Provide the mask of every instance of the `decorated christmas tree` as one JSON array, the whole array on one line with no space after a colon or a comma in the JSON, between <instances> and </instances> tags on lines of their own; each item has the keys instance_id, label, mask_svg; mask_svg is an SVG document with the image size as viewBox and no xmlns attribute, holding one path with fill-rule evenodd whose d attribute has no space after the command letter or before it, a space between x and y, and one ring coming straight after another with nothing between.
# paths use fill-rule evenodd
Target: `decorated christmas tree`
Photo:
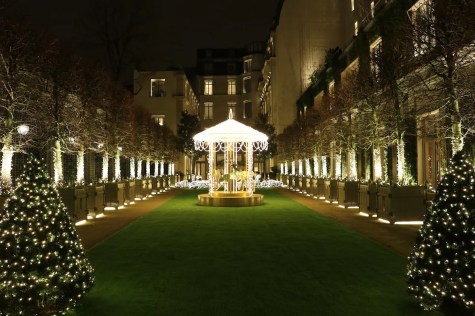
<instances>
[{"instance_id":1,"label":"decorated christmas tree","mask_svg":"<svg viewBox=\"0 0 475 316\"><path fill-rule=\"evenodd\" d=\"M75 306L80 298L92 287L94 280L94 272L86 256L73 224L56 190L42 166L40 161L31 157L25 167L24 173L20 176L0 218L0 315L43 315L62 312Z\"/></svg>"},{"instance_id":2,"label":"decorated christmas tree","mask_svg":"<svg viewBox=\"0 0 475 316\"><path fill-rule=\"evenodd\" d=\"M424 222L418 233L416 244L409 258L408 271L408 289L418 300L423 308L427 310L439 309L445 312L474 315L475 311L475 174L474 169L463 153L459 152L453 158L446 173L437 188L435 199L427 214Z\"/></svg>"}]
</instances>

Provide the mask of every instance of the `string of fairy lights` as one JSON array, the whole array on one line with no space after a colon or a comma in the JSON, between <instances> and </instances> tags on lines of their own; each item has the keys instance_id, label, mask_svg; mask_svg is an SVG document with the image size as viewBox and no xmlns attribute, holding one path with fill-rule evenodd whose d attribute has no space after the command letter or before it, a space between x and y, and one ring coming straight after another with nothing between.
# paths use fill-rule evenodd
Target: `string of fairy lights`
<instances>
[{"instance_id":1,"label":"string of fairy lights","mask_svg":"<svg viewBox=\"0 0 475 316\"><path fill-rule=\"evenodd\" d=\"M407 274L409 291L414 294L423 308L430 310L438 309L447 305L455 305L472 314L475 313L475 174L473 166L465 157L464 153L459 153L454 156L452 163L437 188L435 200L428 211L423 225L419 231L416 244L409 258L408 270Z\"/></svg>"},{"instance_id":2,"label":"string of fairy lights","mask_svg":"<svg viewBox=\"0 0 475 316\"><path fill-rule=\"evenodd\" d=\"M30 315L59 313L74 307L80 298L84 296L92 286L94 281L94 271L86 256L73 224L61 200L55 187L49 178L40 161L31 157L25 167L24 173L19 178L15 188L7 202L0 221L0 264L2 268L0 272L0 315Z\"/></svg>"}]
</instances>

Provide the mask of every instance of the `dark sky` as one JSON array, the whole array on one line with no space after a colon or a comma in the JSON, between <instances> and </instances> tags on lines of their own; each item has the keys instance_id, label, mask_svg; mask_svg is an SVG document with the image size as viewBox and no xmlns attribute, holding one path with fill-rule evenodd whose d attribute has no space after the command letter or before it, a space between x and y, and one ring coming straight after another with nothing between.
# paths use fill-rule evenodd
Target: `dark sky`
<instances>
[{"instance_id":1,"label":"dark sky","mask_svg":"<svg viewBox=\"0 0 475 316\"><path fill-rule=\"evenodd\" d=\"M249 42L266 41L279 0L242 0L238 1L228 0L106 0L17 0L20 14L40 27L48 30L51 34L60 38L74 50L95 58L105 53L101 40L104 29L104 16L106 11L116 10L118 16L115 29L112 33L117 32L122 41L130 33L132 40L127 46L127 56L140 68L164 68L170 66L194 66L197 48L242 47ZM133 25L134 32L127 32L125 25Z\"/></svg>"}]
</instances>

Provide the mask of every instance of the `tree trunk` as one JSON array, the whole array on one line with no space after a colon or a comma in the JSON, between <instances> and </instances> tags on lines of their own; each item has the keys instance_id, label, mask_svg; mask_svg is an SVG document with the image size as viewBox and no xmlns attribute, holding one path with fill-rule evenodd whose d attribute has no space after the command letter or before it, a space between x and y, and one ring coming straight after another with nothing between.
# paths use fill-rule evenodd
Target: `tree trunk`
<instances>
[{"instance_id":1,"label":"tree trunk","mask_svg":"<svg viewBox=\"0 0 475 316\"><path fill-rule=\"evenodd\" d=\"M106 182L108 181L108 177L109 161L109 157L108 152L104 152L103 156L102 173L102 179L105 183Z\"/></svg>"},{"instance_id":2,"label":"tree trunk","mask_svg":"<svg viewBox=\"0 0 475 316\"><path fill-rule=\"evenodd\" d=\"M8 136L4 138L2 152L1 176L1 188L10 187L12 184L11 174L12 166L12 161L14 152L12 147L11 146L11 137L9 134Z\"/></svg>"},{"instance_id":3,"label":"tree trunk","mask_svg":"<svg viewBox=\"0 0 475 316\"><path fill-rule=\"evenodd\" d=\"M115 180L119 181L121 178L120 159L120 152L118 149L115 154L114 163L114 180Z\"/></svg>"},{"instance_id":4,"label":"tree trunk","mask_svg":"<svg viewBox=\"0 0 475 316\"><path fill-rule=\"evenodd\" d=\"M77 170L76 181L79 185L80 184L84 183L84 172L85 168L84 161L84 146L80 144L80 148L77 155Z\"/></svg>"},{"instance_id":5,"label":"tree trunk","mask_svg":"<svg viewBox=\"0 0 475 316\"><path fill-rule=\"evenodd\" d=\"M63 170L62 161L61 148L61 144L59 140L56 140L55 143L53 160L54 162L54 182L57 184L61 181L63 180Z\"/></svg>"}]
</instances>

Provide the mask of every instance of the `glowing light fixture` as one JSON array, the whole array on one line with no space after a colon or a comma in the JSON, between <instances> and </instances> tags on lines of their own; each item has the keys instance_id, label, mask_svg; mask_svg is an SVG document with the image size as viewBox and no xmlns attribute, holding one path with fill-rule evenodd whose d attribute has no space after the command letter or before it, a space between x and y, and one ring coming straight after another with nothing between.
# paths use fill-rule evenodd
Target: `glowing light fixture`
<instances>
[{"instance_id":1,"label":"glowing light fixture","mask_svg":"<svg viewBox=\"0 0 475 316\"><path fill-rule=\"evenodd\" d=\"M20 135L24 135L28 134L29 130L29 126L24 124L17 126L17 131Z\"/></svg>"}]
</instances>

